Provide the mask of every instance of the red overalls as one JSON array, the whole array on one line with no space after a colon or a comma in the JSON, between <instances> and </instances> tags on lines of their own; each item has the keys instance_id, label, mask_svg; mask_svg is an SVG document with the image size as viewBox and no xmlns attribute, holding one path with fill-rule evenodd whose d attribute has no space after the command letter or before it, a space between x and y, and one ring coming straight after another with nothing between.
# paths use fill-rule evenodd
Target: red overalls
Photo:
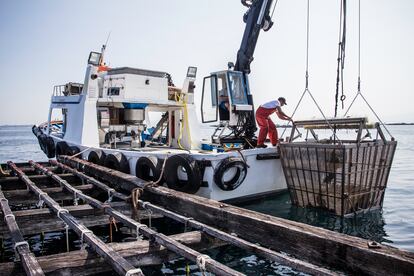
<instances>
[{"instance_id":1,"label":"red overalls","mask_svg":"<svg viewBox=\"0 0 414 276\"><path fill-rule=\"evenodd\" d=\"M271 142L274 147L278 142L278 135L276 127L272 120L268 117L277 110L274 108L269 109L261 106L257 109L256 114L256 120L260 128L257 144L259 145L263 145L267 135L269 135L269 138Z\"/></svg>"}]
</instances>

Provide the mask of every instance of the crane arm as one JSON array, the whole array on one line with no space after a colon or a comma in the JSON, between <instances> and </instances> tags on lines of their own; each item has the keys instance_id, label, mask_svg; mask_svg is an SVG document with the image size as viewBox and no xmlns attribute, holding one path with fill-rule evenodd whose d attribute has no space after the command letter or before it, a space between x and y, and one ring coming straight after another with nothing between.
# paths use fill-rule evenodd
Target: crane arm
<instances>
[{"instance_id":1,"label":"crane arm","mask_svg":"<svg viewBox=\"0 0 414 276\"><path fill-rule=\"evenodd\" d=\"M234 70L243 72L249 75L250 71L250 64L253 60L253 56L257 42L259 34L261 29L268 31L272 27L273 23L270 16L270 11L272 4L273 0L241 0L242 4L247 7L248 7L248 11L244 15L243 19L246 25L241 44L237 54L237 58Z\"/></svg>"}]
</instances>

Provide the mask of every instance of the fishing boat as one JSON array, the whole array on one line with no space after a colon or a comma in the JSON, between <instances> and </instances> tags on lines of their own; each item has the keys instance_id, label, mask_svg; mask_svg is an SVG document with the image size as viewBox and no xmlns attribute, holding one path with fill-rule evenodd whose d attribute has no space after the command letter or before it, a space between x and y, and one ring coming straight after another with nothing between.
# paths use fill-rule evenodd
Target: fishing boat
<instances>
[{"instance_id":1,"label":"fishing boat","mask_svg":"<svg viewBox=\"0 0 414 276\"><path fill-rule=\"evenodd\" d=\"M99 52L90 52L83 83L72 82L54 87L47 122L39 126L33 126L33 132L38 138L40 146L49 158L61 155L76 155L94 163L135 175L142 179L166 185L173 189L221 201L241 201L281 192L287 188L277 148L255 148L256 142L253 97L249 87L248 76L255 46L260 30L269 30L272 24L269 14L272 6L272 1L241 1L248 9L244 17L246 27L235 64L229 63L228 69L212 73L203 79L201 105L197 105L194 101L197 67L189 67L182 87L174 86L171 75L166 72L126 67L108 68L104 62L105 44ZM210 131L208 138L203 138L200 133ZM62 121L53 121L56 114L60 115ZM197 109L202 116L198 121Z\"/></svg>"}]
</instances>

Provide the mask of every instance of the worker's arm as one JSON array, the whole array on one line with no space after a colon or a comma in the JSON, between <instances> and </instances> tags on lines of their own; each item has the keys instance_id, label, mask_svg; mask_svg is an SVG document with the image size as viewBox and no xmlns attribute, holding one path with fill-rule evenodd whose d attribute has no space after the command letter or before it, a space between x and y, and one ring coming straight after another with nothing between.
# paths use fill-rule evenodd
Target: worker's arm
<instances>
[{"instance_id":1,"label":"worker's arm","mask_svg":"<svg viewBox=\"0 0 414 276\"><path fill-rule=\"evenodd\" d=\"M276 109L276 114L280 119L285 120L292 121L292 118L287 115L281 110L280 106L277 106Z\"/></svg>"}]
</instances>

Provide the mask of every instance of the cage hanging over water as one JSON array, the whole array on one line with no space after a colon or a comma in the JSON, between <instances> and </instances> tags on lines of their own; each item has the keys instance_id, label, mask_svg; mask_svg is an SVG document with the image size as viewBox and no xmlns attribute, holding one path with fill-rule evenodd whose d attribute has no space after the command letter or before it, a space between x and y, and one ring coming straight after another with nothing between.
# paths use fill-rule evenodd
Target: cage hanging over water
<instances>
[{"instance_id":1,"label":"cage hanging over water","mask_svg":"<svg viewBox=\"0 0 414 276\"><path fill-rule=\"evenodd\" d=\"M316 207L323 208L342 216L375 208L381 208L388 179L397 143L393 138L388 141L382 131L381 126L377 123L373 126L368 126L366 118L346 118L344 119L314 120L296 121L292 128L291 134L287 142L280 144L282 163L292 203L302 207ZM356 133L356 138L350 139L339 139L337 134L345 129L351 130ZM334 134L327 139L321 139L316 132L322 129L331 129ZM295 136L300 128L306 129L307 137L301 141L295 141L300 135ZM369 128L373 128L376 133L376 138L372 140Z\"/></svg>"}]
</instances>

